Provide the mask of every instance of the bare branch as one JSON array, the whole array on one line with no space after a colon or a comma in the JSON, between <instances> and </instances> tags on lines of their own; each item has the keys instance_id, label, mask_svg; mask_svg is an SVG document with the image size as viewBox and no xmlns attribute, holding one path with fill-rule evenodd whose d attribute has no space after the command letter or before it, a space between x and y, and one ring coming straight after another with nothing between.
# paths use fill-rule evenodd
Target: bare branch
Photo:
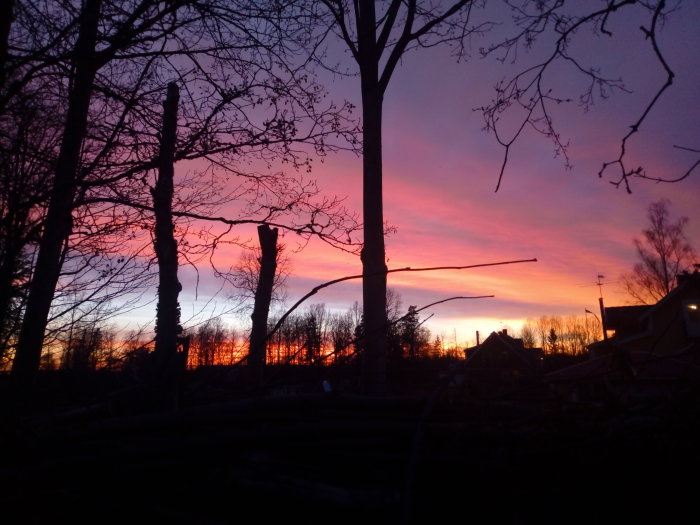
<instances>
[{"instance_id":1,"label":"bare branch","mask_svg":"<svg viewBox=\"0 0 700 525\"><path fill-rule=\"evenodd\" d=\"M309 298L324 288L346 281L360 279L364 277L362 273L358 275L353 275L340 278L329 281L315 287L300 299L289 309L283 314L268 334L268 338L272 336L280 327L284 322L288 316ZM496 266L521 263L530 262L537 262L537 258L531 259L516 260L492 263L488 263L460 266L446 266L436 267L414 268L409 267L386 270L385 273L433 271L442 270L457 270L470 269L482 267Z\"/></svg>"},{"instance_id":2,"label":"bare branch","mask_svg":"<svg viewBox=\"0 0 700 525\"><path fill-rule=\"evenodd\" d=\"M609 182L617 187L622 185L631 193L630 179L634 177L661 182L676 182L688 177L700 163L696 161L682 176L669 178L648 176L643 167L630 168L627 164L629 143L673 83L674 74L659 44L658 37L661 22L668 14L666 1L640 2L633 0L608 1L604 7L576 15L565 2L518 3L509 0L508 4L514 12L513 21L522 28L520 32L494 45L481 49L482 56L497 54L497 60L516 62L520 48L531 49L538 38L553 32L557 37L552 51L539 64L526 68L509 80L500 82L495 86L496 96L489 104L475 109L482 112L486 131L493 131L497 141L504 149L504 157L500 167L496 192L500 187L509 158L510 146L529 128L551 140L554 146L555 156L563 156L566 168L571 167L568 151L569 143L562 140L554 125L549 108L572 100L568 98L555 95L551 89L545 88L545 77L555 62L564 61L589 80L578 101L585 111L594 103L596 96L604 99L616 91L629 92L622 80L603 76L597 68L584 66L582 62L571 54L569 47L576 34L589 25L594 32L607 37L613 36L608 24L613 15L620 17L629 6L637 6L649 11L649 27L641 27L645 40L649 42L657 62L661 65L665 73L665 81L642 109L639 118L630 126L630 130L621 140L619 157L604 164L598 174L601 178L612 167L619 168L619 177ZM504 136L502 117L506 110L521 109L522 115L517 118L509 137Z\"/></svg>"}]
</instances>

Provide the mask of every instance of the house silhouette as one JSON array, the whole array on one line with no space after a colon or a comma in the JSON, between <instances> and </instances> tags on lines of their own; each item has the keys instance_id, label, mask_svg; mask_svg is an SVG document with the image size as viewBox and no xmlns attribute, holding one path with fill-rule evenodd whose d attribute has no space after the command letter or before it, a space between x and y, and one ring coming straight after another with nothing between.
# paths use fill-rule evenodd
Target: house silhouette
<instances>
[{"instance_id":1,"label":"house silhouette","mask_svg":"<svg viewBox=\"0 0 700 525\"><path fill-rule=\"evenodd\" d=\"M678 276L677 285L670 293L653 305L606 307L603 313L606 330L614 334L605 340L589 345L589 349L594 357L620 351L631 352L645 352L657 357L668 356L699 349L700 339L700 274L697 270L693 273L685 272Z\"/></svg>"},{"instance_id":2,"label":"house silhouette","mask_svg":"<svg viewBox=\"0 0 700 525\"><path fill-rule=\"evenodd\" d=\"M589 359L581 363L550 372L544 376L545 383L570 399L578 401L604 400L625 405L646 400L677 398L694 393L700 381L700 272L679 274L676 286L668 295L652 305L606 307L603 312L605 326L609 335L606 339L589 345Z\"/></svg>"}]
</instances>

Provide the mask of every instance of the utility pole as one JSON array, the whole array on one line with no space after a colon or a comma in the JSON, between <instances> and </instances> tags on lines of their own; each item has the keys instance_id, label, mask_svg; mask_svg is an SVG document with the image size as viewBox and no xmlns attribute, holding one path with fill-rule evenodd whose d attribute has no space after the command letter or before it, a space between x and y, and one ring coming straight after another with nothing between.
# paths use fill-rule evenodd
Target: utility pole
<instances>
[{"instance_id":1,"label":"utility pole","mask_svg":"<svg viewBox=\"0 0 700 525\"><path fill-rule=\"evenodd\" d=\"M597 274L597 284L599 288L599 304L601 320L601 324L603 333L603 339L606 340L608 339L607 334L607 326L602 291L602 280L605 276L601 274Z\"/></svg>"}]
</instances>

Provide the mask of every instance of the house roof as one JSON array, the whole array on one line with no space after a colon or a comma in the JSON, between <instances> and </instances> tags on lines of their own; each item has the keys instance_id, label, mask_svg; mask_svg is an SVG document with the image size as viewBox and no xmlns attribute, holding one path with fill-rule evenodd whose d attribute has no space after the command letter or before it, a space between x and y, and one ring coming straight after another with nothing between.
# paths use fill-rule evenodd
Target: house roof
<instances>
[{"instance_id":1,"label":"house roof","mask_svg":"<svg viewBox=\"0 0 700 525\"><path fill-rule=\"evenodd\" d=\"M696 381L700 378L700 356L692 344L678 352L667 356L659 356L649 352L635 351L627 353L624 362L620 361L619 357L612 354L606 354L563 368L556 370L545 375L545 381L553 383L568 383L605 377L620 371L623 363L633 375L636 380L675 380L682 379Z\"/></svg>"},{"instance_id":2,"label":"house roof","mask_svg":"<svg viewBox=\"0 0 700 525\"><path fill-rule=\"evenodd\" d=\"M472 348L475 351L484 347L488 347L489 345L496 344L502 345L510 349L515 351L523 349L524 347L522 339L511 337L505 332L496 332L494 331L480 344Z\"/></svg>"},{"instance_id":3,"label":"house roof","mask_svg":"<svg viewBox=\"0 0 700 525\"><path fill-rule=\"evenodd\" d=\"M633 306L623 306L605 307L604 312L606 329L615 330L636 326L642 317L653 305L635 305Z\"/></svg>"},{"instance_id":4,"label":"house roof","mask_svg":"<svg viewBox=\"0 0 700 525\"><path fill-rule=\"evenodd\" d=\"M658 312L687 293L689 289L696 288L700 294L700 273L697 269L693 273L683 272L677 277L677 286L655 304L651 305L620 306L610 307L604 307L606 327L621 332L609 339L592 343L587 347L591 350L607 347L613 342L621 343L636 339L642 335L644 323Z\"/></svg>"},{"instance_id":5,"label":"house roof","mask_svg":"<svg viewBox=\"0 0 700 525\"><path fill-rule=\"evenodd\" d=\"M661 309L666 305L673 302L680 296L687 292L687 290L696 287L700 292L700 272L696 270L692 273L685 272L679 275L677 280L678 285L673 289L664 297L656 303L648 308L640 317L640 319L646 319L653 315L657 311Z\"/></svg>"},{"instance_id":6,"label":"house roof","mask_svg":"<svg viewBox=\"0 0 700 525\"><path fill-rule=\"evenodd\" d=\"M480 344L468 349L469 354L467 361L471 360L475 356L485 349L496 346L504 348L511 354L515 356L528 366L532 368L533 364L530 354L537 352L537 349L525 349L522 339L509 336L505 331L501 332L493 332Z\"/></svg>"}]
</instances>

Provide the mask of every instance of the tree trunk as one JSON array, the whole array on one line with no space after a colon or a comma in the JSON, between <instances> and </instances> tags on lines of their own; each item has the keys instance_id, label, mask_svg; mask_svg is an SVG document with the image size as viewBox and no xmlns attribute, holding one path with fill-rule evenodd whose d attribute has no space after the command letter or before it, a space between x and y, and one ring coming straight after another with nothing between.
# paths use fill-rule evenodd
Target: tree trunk
<instances>
[{"instance_id":1,"label":"tree trunk","mask_svg":"<svg viewBox=\"0 0 700 525\"><path fill-rule=\"evenodd\" d=\"M86 0L80 21L80 27L73 62L75 72L68 100L68 106L61 147L57 161L52 188L34 272L30 285L28 299L12 369L12 374L20 399L30 393L39 366L44 336L51 304L60 273L62 252L72 230L72 214L76 188L76 176L79 164L81 147L87 130L88 113L96 69L95 50L101 0Z\"/></svg>"},{"instance_id":2,"label":"tree trunk","mask_svg":"<svg viewBox=\"0 0 700 525\"><path fill-rule=\"evenodd\" d=\"M364 332L362 371L362 385L367 394L383 395L386 385L386 363L387 341L386 302L387 277L385 259L382 182L382 118L383 92L378 78L379 58L376 40L374 2L364 0L361 4L361 10L358 17L359 25L358 34L363 112L363 202L364 244L362 248Z\"/></svg>"},{"instance_id":3,"label":"tree trunk","mask_svg":"<svg viewBox=\"0 0 700 525\"><path fill-rule=\"evenodd\" d=\"M178 343L181 330L180 321L179 293L182 287L178 279L178 248L174 233L172 206L174 191L174 157L177 134L177 122L179 91L176 83L169 83L167 89L167 95L164 105L162 129L159 157L159 172L155 187L151 190L155 216L155 229L154 248L159 267L159 278L155 346L152 374L154 393L156 397L169 402L177 396L180 377L185 365L178 357Z\"/></svg>"},{"instance_id":4,"label":"tree trunk","mask_svg":"<svg viewBox=\"0 0 700 525\"><path fill-rule=\"evenodd\" d=\"M7 342L15 324L13 320L13 301L22 294L16 285L21 263L22 248L26 245L21 237L26 231L25 222L14 220L14 213L10 212L7 217L9 226L6 236L2 239L3 247L0 257L0 338L0 356L4 356L8 348ZM11 226L19 226L15 230Z\"/></svg>"},{"instance_id":5,"label":"tree trunk","mask_svg":"<svg viewBox=\"0 0 700 525\"><path fill-rule=\"evenodd\" d=\"M252 324L249 348L248 366L253 384L258 387L262 385L266 360L268 317L277 264L278 246L277 247L278 229L266 225L260 225L257 230L261 249L260 272L254 298L254 308L251 316Z\"/></svg>"},{"instance_id":6,"label":"tree trunk","mask_svg":"<svg viewBox=\"0 0 700 525\"><path fill-rule=\"evenodd\" d=\"M4 90L8 52L8 45L9 35L13 18L14 0L4 0L0 8L0 89Z\"/></svg>"}]
</instances>

